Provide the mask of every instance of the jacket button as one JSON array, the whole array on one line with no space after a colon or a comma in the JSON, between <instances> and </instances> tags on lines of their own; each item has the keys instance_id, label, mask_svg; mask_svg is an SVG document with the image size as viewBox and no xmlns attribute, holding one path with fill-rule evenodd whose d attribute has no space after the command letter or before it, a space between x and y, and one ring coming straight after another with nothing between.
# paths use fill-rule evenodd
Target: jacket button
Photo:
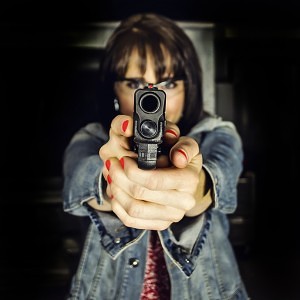
<instances>
[{"instance_id":1,"label":"jacket button","mask_svg":"<svg viewBox=\"0 0 300 300\"><path fill-rule=\"evenodd\" d=\"M130 257L129 262L130 267L134 268L138 266L139 264L139 260L136 258L131 258Z\"/></svg>"},{"instance_id":2,"label":"jacket button","mask_svg":"<svg viewBox=\"0 0 300 300\"><path fill-rule=\"evenodd\" d=\"M121 241L121 239L119 238L115 238L114 242L115 244L119 244Z\"/></svg>"}]
</instances>

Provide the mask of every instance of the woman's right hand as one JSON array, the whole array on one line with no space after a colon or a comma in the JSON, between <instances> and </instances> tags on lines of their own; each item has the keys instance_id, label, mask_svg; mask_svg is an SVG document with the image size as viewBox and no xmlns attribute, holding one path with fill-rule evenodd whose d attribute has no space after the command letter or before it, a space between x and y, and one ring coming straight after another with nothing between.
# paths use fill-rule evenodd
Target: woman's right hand
<instances>
[{"instance_id":1,"label":"woman's right hand","mask_svg":"<svg viewBox=\"0 0 300 300\"><path fill-rule=\"evenodd\" d=\"M109 138L108 142L101 147L99 151L99 155L101 159L104 163L110 159L110 158L115 157L119 159L124 156L132 157L133 158L137 157L137 155L131 148L130 142L130 138L133 134L133 121L132 117L125 115L118 115L112 120L111 127L109 133Z\"/></svg>"},{"instance_id":2,"label":"woman's right hand","mask_svg":"<svg viewBox=\"0 0 300 300\"><path fill-rule=\"evenodd\" d=\"M127 115L118 115L112 120L111 127L109 133L109 139L107 143L102 146L99 150L99 155L103 163L106 167L103 168L103 176L106 181L109 180L108 176L108 172L109 166L107 165L111 158L116 158L119 160L123 157L129 157L137 159L137 153L131 149L132 145L131 144L130 139L133 135L133 118ZM168 122L166 130L164 137L164 142L168 148L174 145L178 141L180 133L179 128L175 124ZM111 211L110 196L105 195L104 203L99 206L95 198L88 203L94 208L103 211ZM157 162L158 167L165 167L169 165L169 158L165 155L161 155Z\"/></svg>"}]
</instances>

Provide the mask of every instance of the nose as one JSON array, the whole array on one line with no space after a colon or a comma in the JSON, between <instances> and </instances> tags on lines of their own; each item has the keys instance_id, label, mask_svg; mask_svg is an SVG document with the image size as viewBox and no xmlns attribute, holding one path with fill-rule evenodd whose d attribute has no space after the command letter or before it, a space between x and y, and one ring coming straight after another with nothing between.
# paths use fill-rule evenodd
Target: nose
<instances>
[{"instance_id":1,"label":"nose","mask_svg":"<svg viewBox=\"0 0 300 300\"><path fill-rule=\"evenodd\" d=\"M151 66L150 68L149 63L147 63L147 66L146 71L143 77L146 83L150 83L155 84L156 82L156 78L154 70L155 69Z\"/></svg>"}]
</instances>

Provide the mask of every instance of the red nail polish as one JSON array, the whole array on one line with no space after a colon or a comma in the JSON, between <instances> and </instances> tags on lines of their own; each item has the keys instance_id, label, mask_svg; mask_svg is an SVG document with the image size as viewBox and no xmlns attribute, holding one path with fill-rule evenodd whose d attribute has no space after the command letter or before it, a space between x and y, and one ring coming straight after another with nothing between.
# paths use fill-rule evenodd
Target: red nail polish
<instances>
[{"instance_id":1,"label":"red nail polish","mask_svg":"<svg viewBox=\"0 0 300 300\"><path fill-rule=\"evenodd\" d=\"M187 155L185 151L181 149L176 150L181 153L183 156L184 154L184 156L188 162L188 158Z\"/></svg>"},{"instance_id":2,"label":"red nail polish","mask_svg":"<svg viewBox=\"0 0 300 300\"><path fill-rule=\"evenodd\" d=\"M105 163L105 165L108 171L110 170L111 163L110 160L106 160Z\"/></svg>"},{"instance_id":3,"label":"red nail polish","mask_svg":"<svg viewBox=\"0 0 300 300\"><path fill-rule=\"evenodd\" d=\"M112 180L109 174L107 177L107 181L110 185L112 182Z\"/></svg>"},{"instance_id":4,"label":"red nail polish","mask_svg":"<svg viewBox=\"0 0 300 300\"><path fill-rule=\"evenodd\" d=\"M173 130L169 129L165 131L167 132L165 133L169 133L175 136L176 137L177 137L177 133Z\"/></svg>"},{"instance_id":5,"label":"red nail polish","mask_svg":"<svg viewBox=\"0 0 300 300\"><path fill-rule=\"evenodd\" d=\"M122 128L123 132L125 132L128 126L129 120L127 120L122 123Z\"/></svg>"},{"instance_id":6,"label":"red nail polish","mask_svg":"<svg viewBox=\"0 0 300 300\"><path fill-rule=\"evenodd\" d=\"M120 163L123 170L124 168L124 160L123 156L120 160Z\"/></svg>"}]
</instances>

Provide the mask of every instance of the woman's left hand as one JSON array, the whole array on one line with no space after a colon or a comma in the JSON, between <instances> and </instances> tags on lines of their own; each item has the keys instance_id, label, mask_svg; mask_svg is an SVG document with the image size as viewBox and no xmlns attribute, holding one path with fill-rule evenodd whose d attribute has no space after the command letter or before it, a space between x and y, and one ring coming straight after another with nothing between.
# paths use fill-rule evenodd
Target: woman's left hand
<instances>
[{"instance_id":1,"label":"woman's left hand","mask_svg":"<svg viewBox=\"0 0 300 300\"><path fill-rule=\"evenodd\" d=\"M109 173L110 181L107 187L107 193L111 199L111 206L113 211L121 220L127 226L142 229L162 230L167 228L174 222L178 222L185 216L195 216L200 214L208 208L212 201L210 195L206 189L206 174L202 168L202 155L200 154L198 144L191 137L180 137L170 151L170 159L172 166L145 171L138 168L136 160L129 157L122 157L120 161L116 158L110 158L110 169L104 172L106 178Z\"/></svg>"}]
</instances>

